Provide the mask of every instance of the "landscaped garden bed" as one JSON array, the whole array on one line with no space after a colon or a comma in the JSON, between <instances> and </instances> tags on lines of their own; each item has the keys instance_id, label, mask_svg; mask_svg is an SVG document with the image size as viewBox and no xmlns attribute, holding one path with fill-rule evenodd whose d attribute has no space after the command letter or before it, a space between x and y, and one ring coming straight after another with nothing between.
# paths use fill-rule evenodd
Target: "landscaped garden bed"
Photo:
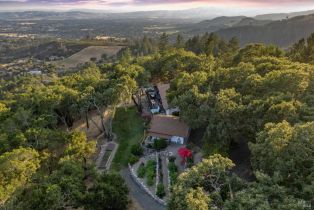
<instances>
[{"instance_id":1,"label":"landscaped garden bed","mask_svg":"<svg viewBox=\"0 0 314 210\"><path fill-rule=\"evenodd\" d=\"M136 170L137 176L145 181L146 184L151 187L154 186L156 175L156 160L150 159L146 161L146 164L142 162L143 163L140 163Z\"/></svg>"},{"instance_id":2,"label":"landscaped garden bed","mask_svg":"<svg viewBox=\"0 0 314 210\"><path fill-rule=\"evenodd\" d=\"M178 174L178 169L175 163L175 159L177 159L173 156L172 156L170 157L169 158L168 168L169 172L170 183L171 185L175 184Z\"/></svg>"},{"instance_id":3,"label":"landscaped garden bed","mask_svg":"<svg viewBox=\"0 0 314 210\"><path fill-rule=\"evenodd\" d=\"M165 192L164 185L161 183L160 182L157 186L156 195L160 198L162 199L166 194Z\"/></svg>"},{"instance_id":4,"label":"landscaped garden bed","mask_svg":"<svg viewBox=\"0 0 314 210\"><path fill-rule=\"evenodd\" d=\"M171 185L172 187L176 183L178 175L194 165L193 156L193 151L185 147L185 145L169 144L167 142L167 146L164 151L165 144L163 144L163 139L154 145L163 145L160 147L156 148L155 152L147 156L143 156L143 149L142 145L133 145L131 148L131 154L139 158L140 159L136 163L132 164L132 170L139 182L145 190L149 191L149 194L155 198L155 199L159 199L164 201L168 199L171 194L172 190Z\"/></svg>"},{"instance_id":5,"label":"landscaped garden bed","mask_svg":"<svg viewBox=\"0 0 314 210\"><path fill-rule=\"evenodd\" d=\"M156 180L156 194L160 199L164 198L164 197L166 194L165 190L164 181L163 183L164 176L162 168L163 168L163 164L160 153L158 156L158 172L157 177L158 175L158 180Z\"/></svg>"},{"instance_id":6,"label":"landscaped garden bed","mask_svg":"<svg viewBox=\"0 0 314 210\"><path fill-rule=\"evenodd\" d=\"M142 184L143 182L151 192L153 194L162 199L166 196L166 191L163 180L164 176L163 172L162 171L162 162L160 156L158 158L154 155L150 156L148 156L146 160L140 160L143 162L139 162L133 165L133 168L136 173L137 177L141 180Z\"/></svg>"},{"instance_id":7,"label":"landscaped garden bed","mask_svg":"<svg viewBox=\"0 0 314 210\"><path fill-rule=\"evenodd\" d=\"M154 160L148 160L145 167L146 180L146 184L149 186L153 186L155 182L156 172L156 161Z\"/></svg>"}]
</instances>

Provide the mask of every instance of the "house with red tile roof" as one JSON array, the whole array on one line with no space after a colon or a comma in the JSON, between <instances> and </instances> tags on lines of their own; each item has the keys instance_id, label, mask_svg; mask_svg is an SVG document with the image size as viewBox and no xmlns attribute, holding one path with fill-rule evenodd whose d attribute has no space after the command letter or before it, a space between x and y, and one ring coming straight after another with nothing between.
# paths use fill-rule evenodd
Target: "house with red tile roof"
<instances>
[{"instance_id":1,"label":"house with red tile roof","mask_svg":"<svg viewBox=\"0 0 314 210\"><path fill-rule=\"evenodd\" d=\"M187 140L190 134L190 129L187 124L180 120L180 118L175 116L165 115L154 115L151 120L149 129L148 130L148 137L149 135L151 141L153 141L156 139L166 139L173 143L184 144Z\"/></svg>"}]
</instances>

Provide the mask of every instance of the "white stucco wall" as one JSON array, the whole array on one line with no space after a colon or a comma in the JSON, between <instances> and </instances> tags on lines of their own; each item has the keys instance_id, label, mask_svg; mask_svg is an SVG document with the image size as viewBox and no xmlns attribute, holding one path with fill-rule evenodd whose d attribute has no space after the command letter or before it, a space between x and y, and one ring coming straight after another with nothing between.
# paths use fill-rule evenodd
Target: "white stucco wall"
<instances>
[{"instance_id":1,"label":"white stucco wall","mask_svg":"<svg viewBox=\"0 0 314 210\"><path fill-rule=\"evenodd\" d=\"M171 137L171 142L173 143L180 144L184 144L184 138L182 137L175 136Z\"/></svg>"},{"instance_id":2,"label":"white stucco wall","mask_svg":"<svg viewBox=\"0 0 314 210\"><path fill-rule=\"evenodd\" d=\"M166 111L166 115L171 115L175 112L179 112L180 111L179 108L170 108L172 109L167 109Z\"/></svg>"}]
</instances>

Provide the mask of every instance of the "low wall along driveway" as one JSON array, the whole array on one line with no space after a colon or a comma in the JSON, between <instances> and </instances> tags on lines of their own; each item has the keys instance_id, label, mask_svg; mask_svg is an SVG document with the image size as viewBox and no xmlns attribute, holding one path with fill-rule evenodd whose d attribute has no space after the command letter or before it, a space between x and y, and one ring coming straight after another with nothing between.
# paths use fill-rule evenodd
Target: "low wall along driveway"
<instances>
[{"instance_id":1,"label":"low wall along driveway","mask_svg":"<svg viewBox=\"0 0 314 210\"><path fill-rule=\"evenodd\" d=\"M152 197L155 201L164 206L166 206L166 202L158 197L152 193L151 192L140 179L139 179L134 171L134 170L130 164L129 165L129 170L132 178L146 193Z\"/></svg>"}]
</instances>

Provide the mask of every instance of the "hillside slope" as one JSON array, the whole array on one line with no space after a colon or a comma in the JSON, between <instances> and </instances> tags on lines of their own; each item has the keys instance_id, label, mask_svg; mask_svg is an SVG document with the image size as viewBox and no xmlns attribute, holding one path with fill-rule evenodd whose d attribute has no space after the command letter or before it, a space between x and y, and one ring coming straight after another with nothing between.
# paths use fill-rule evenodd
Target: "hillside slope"
<instances>
[{"instance_id":1,"label":"hillside slope","mask_svg":"<svg viewBox=\"0 0 314 210\"><path fill-rule=\"evenodd\" d=\"M281 47L288 47L302 38L308 37L312 33L314 32L314 14L304 16L300 16L289 19L279 21L275 21L265 25L256 26L246 26L232 27L219 30L215 32L220 36L226 39L229 39L235 36L239 38L240 43L242 46L248 43L258 43L273 44L277 45Z\"/></svg>"},{"instance_id":2,"label":"hillside slope","mask_svg":"<svg viewBox=\"0 0 314 210\"><path fill-rule=\"evenodd\" d=\"M288 18L292 18L297 16L301 16L313 14L314 12L314 10L310 10L306 11L295 12L287 13L274 13L258 15L254 17L254 19L261 20L280 20Z\"/></svg>"},{"instance_id":3,"label":"hillside slope","mask_svg":"<svg viewBox=\"0 0 314 210\"><path fill-rule=\"evenodd\" d=\"M201 21L201 22L195 24L183 25L180 29L181 33L188 35L193 35L202 34L207 32L209 33L217 31L223 29L231 27L235 25L240 22L247 17L243 16L222 16L213 19Z\"/></svg>"}]
</instances>

